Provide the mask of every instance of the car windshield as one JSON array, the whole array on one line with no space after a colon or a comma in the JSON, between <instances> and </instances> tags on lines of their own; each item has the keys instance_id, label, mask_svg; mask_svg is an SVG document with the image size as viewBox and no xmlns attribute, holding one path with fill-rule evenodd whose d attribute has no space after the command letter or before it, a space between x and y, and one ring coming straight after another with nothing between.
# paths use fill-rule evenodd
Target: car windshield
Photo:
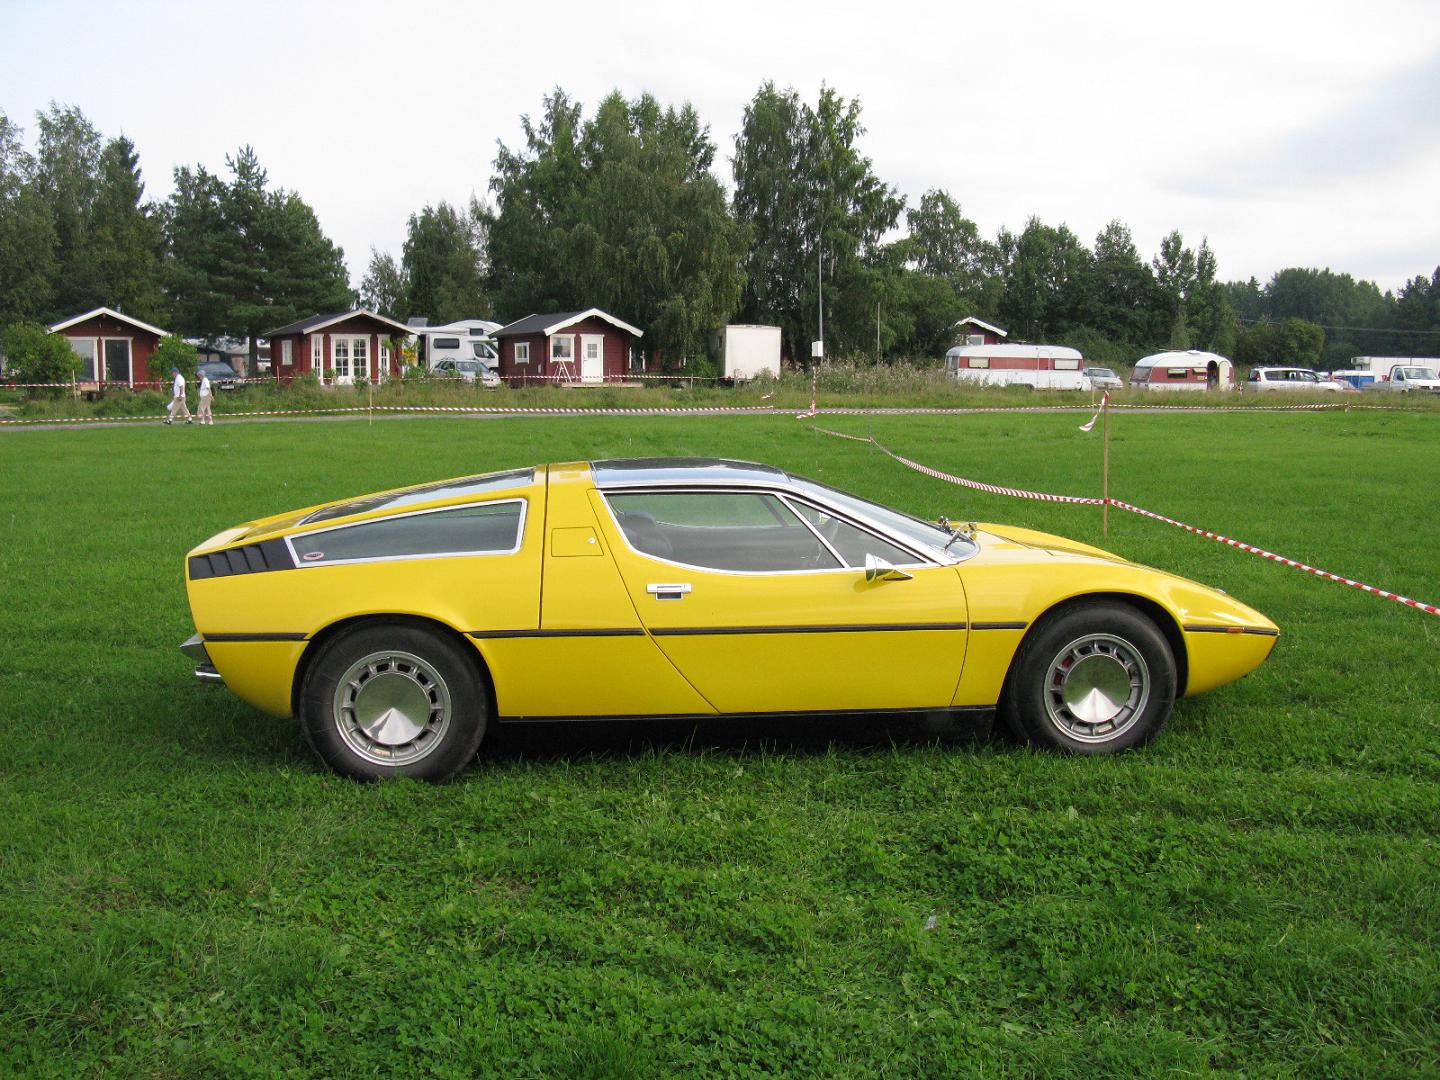
<instances>
[{"instance_id":1,"label":"car windshield","mask_svg":"<svg viewBox=\"0 0 1440 1080\"><path fill-rule=\"evenodd\" d=\"M870 521L896 536L904 539L935 559L946 562L954 561L959 553L954 545L947 550L954 533L937 525L812 480L791 475L797 491L808 493L863 521Z\"/></svg>"},{"instance_id":2,"label":"car windshield","mask_svg":"<svg viewBox=\"0 0 1440 1080\"><path fill-rule=\"evenodd\" d=\"M1087 373L1090 377L1109 378L1116 378L1115 372L1111 369L1103 367L1094 367L1087 369Z\"/></svg>"},{"instance_id":3,"label":"car windshield","mask_svg":"<svg viewBox=\"0 0 1440 1080\"><path fill-rule=\"evenodd\" d=\"M1436 380L1437 376L1435 372L1427 368L1417 367L1407 367L1400 369L1404 378L1415 380Z\"/></svg>"}]
</instances>

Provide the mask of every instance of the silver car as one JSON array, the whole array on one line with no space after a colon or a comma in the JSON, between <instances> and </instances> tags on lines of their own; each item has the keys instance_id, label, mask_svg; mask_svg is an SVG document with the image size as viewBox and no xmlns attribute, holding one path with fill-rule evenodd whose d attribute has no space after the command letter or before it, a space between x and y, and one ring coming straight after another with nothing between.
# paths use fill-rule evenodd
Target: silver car
<instances>
[{"instance_id":1,"label":"silver car","mask_svg":"<svg viewBox=\"0 0 1440 1080\"><path fill-rule=\"evenodd\" d=\"M498 388L501 383L499 376L490 368L476 360L461 360L445 359L436 363L433 369L435 375L448 378L460 378L468 382L479 382L486 389Z\"/></svg>"},{"instance_id":2,"label":"silver car","mask_svg":"<svg viewBox=\"0 0 1440 1080\"><path fill-rule=\"evenodd\" d=\"M1246 391L1327 392L1346 392L1355 389L1348 384L1326 379L1310 369L1291 367L1259 367L1252 369L1244 385Z\"/></svg>"},{"instance_id":3,"label":"silver car","mask_svg":"<svg viewBox=\"0 0 1440 1080\"><path fill-rule=\"evenodd\" d=\"M1083 372L1091 381L1093 387L1099 389L1119 389L1123 387L1123 383L1113 370L1107 367L1086 367Z\"/></svg>"}]
</instances>

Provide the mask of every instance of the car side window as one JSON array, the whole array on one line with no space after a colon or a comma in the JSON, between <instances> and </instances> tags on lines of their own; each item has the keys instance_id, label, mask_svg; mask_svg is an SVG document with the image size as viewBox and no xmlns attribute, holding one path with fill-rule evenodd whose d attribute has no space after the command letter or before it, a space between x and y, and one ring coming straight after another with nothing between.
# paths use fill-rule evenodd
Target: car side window
<instances>
[{"instance_id":1,"label":"car side window","mask_svg":"<svg viewBox=\"0 0 1440 1080\"><path fill-rule=\"evenodd\" d=\"M664 492L618 493L606 497L627 540L637 551L671 561L702 568L739 572L786 572L840 568L841 564L780 497L765 492Z\"/></svg>"},{"instance_id":2,"label":"car side window","mask_svg":"<svg viewBox=\"0 0 1440 1080\"><path fill-rule=\"evenodd\" d=\"M455 555L508 553L518 549L524 503L516 499L506 501L411 514L320 530L291 537L290 543L300 566L321 565L360 560L398 559Z\"/></svg>"},{"instance_id":3,"label":"car side window","mask_svg":"<svg viewBox=\"0 0 1440 1080\"><path fill-rule=\"evenodd\" d=\"M864 566L866 555L872 555L893 565L916 564L920 562L913 554L873 535L819 508L796 502L797 509L851 567Z\"/></svg>"}]
</instances>

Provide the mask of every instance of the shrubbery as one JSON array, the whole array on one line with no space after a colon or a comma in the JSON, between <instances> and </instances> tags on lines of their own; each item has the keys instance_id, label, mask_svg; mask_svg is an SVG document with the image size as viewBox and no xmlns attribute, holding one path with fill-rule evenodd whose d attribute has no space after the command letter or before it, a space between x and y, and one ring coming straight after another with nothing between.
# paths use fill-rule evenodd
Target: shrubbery
<instances>
[{"instance_id":1,"label":"shrubbery","mask_svg":"<svg viewBox=\"0 0 1440 1080\"><path fill-rule=\"evenodd\" d=\"M167 381L173 368L178 368L188 381L194 382L199 360L197 348L179 337L174 335L167 335L161 339L149 362L149 368L152 380L163 383Z\"/></svg>"},{"instance_id":2,"label":"shrubbery","mask_svg":"<svg viewBox=\"0 0 1440 1080\"><path fill-rule=\"evenodd\" d=\"M49 333L46 327L36 323L20 322L8 327L0 337L0 350L7 358L9 372L21 383L67 383L73 380L78 370L80 359L63 336ZM54 396L65 391L57 389L40 392L45 396Z\"/></svg>"}]
</instances>

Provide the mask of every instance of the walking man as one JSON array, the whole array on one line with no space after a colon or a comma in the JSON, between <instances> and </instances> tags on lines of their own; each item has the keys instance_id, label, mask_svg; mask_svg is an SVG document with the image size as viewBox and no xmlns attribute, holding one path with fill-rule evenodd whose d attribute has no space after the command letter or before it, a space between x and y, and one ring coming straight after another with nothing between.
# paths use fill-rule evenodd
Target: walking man
<instances>
[{"instance_id":1,"label":"walking man","mask_svg":"<svg viewBox=\"0 0 1440 1080\"><path fill-rule=\"evenodd\" d=\"M183 415L187 424L193 423L186 399L186 382L183 375L177 367L172 367L173 380L171 401L168 407L168 415L164 423L167 425L172 424L177 415Z\"/></svg>"},{"instance_id":2,"label":"walking man","mask_svg":"<svg viewBox=\"0 0 1440 1080\"><path fill-rule=\"evenodd\" d=\"M211 384L207 374L201 370L199 377L197 412L197 419L200 425L208 424L213 426L214 422L212 411L212 401L213 397Z\"/></svg>"}]
</instances>

